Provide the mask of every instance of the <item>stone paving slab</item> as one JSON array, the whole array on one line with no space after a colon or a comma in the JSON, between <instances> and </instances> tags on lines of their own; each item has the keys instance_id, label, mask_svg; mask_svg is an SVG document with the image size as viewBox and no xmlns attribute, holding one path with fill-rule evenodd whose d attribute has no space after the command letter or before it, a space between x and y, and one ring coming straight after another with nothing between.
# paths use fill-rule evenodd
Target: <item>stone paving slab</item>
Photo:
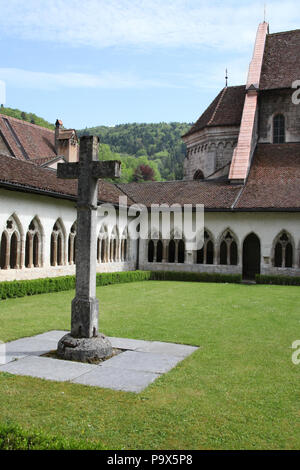
<instances>
[{"instance_id":1,"label":"stone paving slab","mask_svg":"<svg viewBox=\"0 0 300 470\"><path fill-rule=\"evenodd\" d=\"M38 339L35 337L30 337L28 338L23 338L12 342L6 343L6 355L4 361L6 363L29 356L39 356L44 354L52 350L56 349L57 341L53 340L45 339Z\"/></svg>"},{"instance_id":2,"label":"stone paving slab","mask_svg":"<svg viewBox=\"0 0 300 470\"><path fill-rule=\"evenodd\" d=\"M126 338L119 338L109 337L113 347L126 350L120 354L98 365L78 363L40 356L57 348L57 342L68 332L59 330L54 330L39 335L10 342L4 345L6 350L5 364L0 366L0 372L8 372L12 374L29 376L44 379L58 381L69 381L75 383L137 393L141 391L161 375L167 372L198 348L190 346L171 343L145 341Z\"/></svg>"},{"instance_id":3,"label":"stone paving slab","mask_svg":"<svg viewBox=\"0 0 300 470\"><path fill-rule=\"evenodd\" d=\"M72 381L74 383L111 389L121 391L139 393L161 375L158 374L140 371L106 367L101 366L77 378Z\"/></svg>"},{"instance_id":4,"label":"stone paving slab","mask_svg":"<svg viewBox=\"0 0 300 470\"><path fill-rule=\"evenodd\" d=\"M147 342L147 344L141 346L136 349L137 351L168 354L173 355L184 358L195 352L199 348L192 346L179 344L164 342L159 342L155 341L153 342Z\"/></svg>"},{"instance_id":5,"label":"stone paving slab","mask_svg":"<svg viewBox=\"0 0 300 470\"><path fill-rule=\"evenodd\" d=\"M54 331L50 331L34 336L34 338L44 340L56 341L58 344L58 342L62 337L68 333L69 333L68 331L56 330L52 330Z\"/></svg>"},{"instance_id":6,"label":"stone paving slab","mask_svg":"<svg viewBox=\"0 0 300 470\"><path fill-rule=\"evenodd\" d=\"M90 371L94 368L99 368L96 365L86 364L54 359L45 357L28 356L26 357L9 363L0 367L0 372L7 372L13 374L28 376L55 381L70 381Z\"/></svg>"},{"instance_id":7,"label":"stone paving slab","mask_svg":"<svg viewBox=\"0 0 300 470\"><path fill-rule=\"evenodd\" d=\"M142 351L143 350L145 350L150 347L151 343L150 341L132 339L124 338L108 337L114 349L115 348L127 350L133 350L133 351L138 349Z\"/></svg>"},{"instance_id":8,"label":"stone paving slab","mask_svg":"<svg viewBox=\"0 0 300 470\"><path fill-rule=\"evenodd\" d=\"M164 373L168 371L174 367L182 358L175 356L168 355L164 354L159 354L143 352L131 351L127 351L114 357L104 362L99 366L102 368L114 368L138 371L149 372L160 374Z\"/></svg>"}]
</instances>

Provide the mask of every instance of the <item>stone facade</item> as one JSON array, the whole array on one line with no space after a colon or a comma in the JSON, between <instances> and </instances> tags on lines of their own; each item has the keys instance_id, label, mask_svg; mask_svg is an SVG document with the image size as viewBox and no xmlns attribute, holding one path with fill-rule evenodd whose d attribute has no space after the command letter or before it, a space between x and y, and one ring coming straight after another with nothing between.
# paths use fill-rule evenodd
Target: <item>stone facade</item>
<instances>
[{"instance_id":1,"label":"stone facade","mask_svg":"<svg viewBox=\"0 0 300 470\"><path fill-rule=\"evenodd\" d=\"M261 92L259 99L259 143L273 143L273 120L276 115L281 114L285 117L285 142L300 142L300 106L292 103L292 95L295 91L293 88L288 90L270 90Z\"/></svg>"},{"instance_id":2,"label":"stone facade","mask_svg":"<svg viewBox=\"0 0 300 470\"><path fill-rule=\"evenodd\" d=\"M192 180L197 178L196 172L202 172L204 178L208 178L216 172L228 165L231 161L234 149L237 143L239 131L239 127L222 127L212 127L204 129L185 138L185 142L187 147L186 157L184 161L184 180Z\"/></svg>"}]
</instances>

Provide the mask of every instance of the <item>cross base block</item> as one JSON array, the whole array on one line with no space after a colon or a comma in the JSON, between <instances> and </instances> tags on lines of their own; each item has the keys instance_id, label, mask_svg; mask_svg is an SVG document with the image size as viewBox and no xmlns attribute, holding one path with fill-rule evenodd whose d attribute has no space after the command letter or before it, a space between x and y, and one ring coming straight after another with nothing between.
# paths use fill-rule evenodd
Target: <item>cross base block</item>
<instances>
[{"instance_id":1,"label":"cross base block","mask_svg":"<svg viewBox=\"0 0 300 470\"><path fill-rule=\"evenodd\" d=\"M99 334L98 336L90 338L75 338L70 334L66 334L58 343L57 355L61 359L79 362L90 363L96 363L110 358L113 354L113 350L110 342L103 334Z\"/></svg>"}]
</instances>

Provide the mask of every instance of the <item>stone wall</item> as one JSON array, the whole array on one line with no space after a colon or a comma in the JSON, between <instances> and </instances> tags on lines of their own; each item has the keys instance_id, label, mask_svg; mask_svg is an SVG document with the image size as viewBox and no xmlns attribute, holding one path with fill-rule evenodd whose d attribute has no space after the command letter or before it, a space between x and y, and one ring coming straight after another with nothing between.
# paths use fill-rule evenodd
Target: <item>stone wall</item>
<instances>
[{"instance_id":1,"label":"stone wall","mask_svg":"<svg viewBox=\"0 0 300 470\"><path fill-rule=\"evenodd\" d=\"M292 103L292 95L295 91L294 89L284 90L265 91L260 93L259 102L259 143L273 143L273 119L276 114L282 114L285 116L286 134L286 142L300 142L300 106Z\"/></svg>"},{"instance_id":2,"label":"stone wall","mask_svg":"<svg viewBox=\"0 0 300 470\"><path fill-rule=\"evenodd\" d=\"M198 170L202 171L205 179L221 168L230 163L232 158L234 149L237 143L239 127L213 127L211 128L207 128L192 135L185 138L184 140L187 146L187 150L186 157L184 161L184 180L193 180L195 174Z\"/></svg>"}]
</instances>

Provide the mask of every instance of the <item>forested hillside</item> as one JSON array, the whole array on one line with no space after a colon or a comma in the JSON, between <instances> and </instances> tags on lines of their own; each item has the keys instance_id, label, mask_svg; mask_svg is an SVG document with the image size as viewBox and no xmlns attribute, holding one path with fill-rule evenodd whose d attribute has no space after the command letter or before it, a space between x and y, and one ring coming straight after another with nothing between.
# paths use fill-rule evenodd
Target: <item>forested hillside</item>
<instances>
[{"instance_id":1,"label":"forested hillside","mask_svg":"<svg viewBox=\"0 0 300 470\"><path fill-rule=\"evenodd\" d=\"M122 182L152 180L167 180L182 179L183 175L183 162L185 155L185 146L180 137L191 127L191 124L174 122L175 123L142 124L133 123L131 124L123 124L112 127L100 126L77 131L79 136L86 135L99 135L101 142L99 159L120 159L122 163ZM152 168L152 172L148 169Z\"/></svg>"},{"instance_id":2,"label":"forested hillside","mask_svg":"<svg viewBox=\"0 0 300 470\"><path fill-rule=\"evenodd\" d=\"M122 160L122 171L121 182L129 182L136 181L140 182L152 180L162 181L183 179L183 161L185 157L185 145L180 137L191 128L191 123L185 123L171 122L173 123L142 124L134 123L117 125L113 127L101 126L77 130L78 136L87 135L99 135L101 143L99 153L99 159L109 160L114 159ZM54 125L33 113L29 113L16 109L1 107L0 113L42 126L51 129L55 129Z\"/></svg>"},{"instance_id":3,"label":"forested hillside","mask_svg":"<svg viewBox=\"0 0 300 470\"><path fill-rule=\"evenodd\" d=\"M9 116L29 122L40 126L48 128L53 130L55 126L42 118L33 113L29 113L16 109L8 108L1 106L0 109L0 113Z\"/></svg>"}]
</instances>

